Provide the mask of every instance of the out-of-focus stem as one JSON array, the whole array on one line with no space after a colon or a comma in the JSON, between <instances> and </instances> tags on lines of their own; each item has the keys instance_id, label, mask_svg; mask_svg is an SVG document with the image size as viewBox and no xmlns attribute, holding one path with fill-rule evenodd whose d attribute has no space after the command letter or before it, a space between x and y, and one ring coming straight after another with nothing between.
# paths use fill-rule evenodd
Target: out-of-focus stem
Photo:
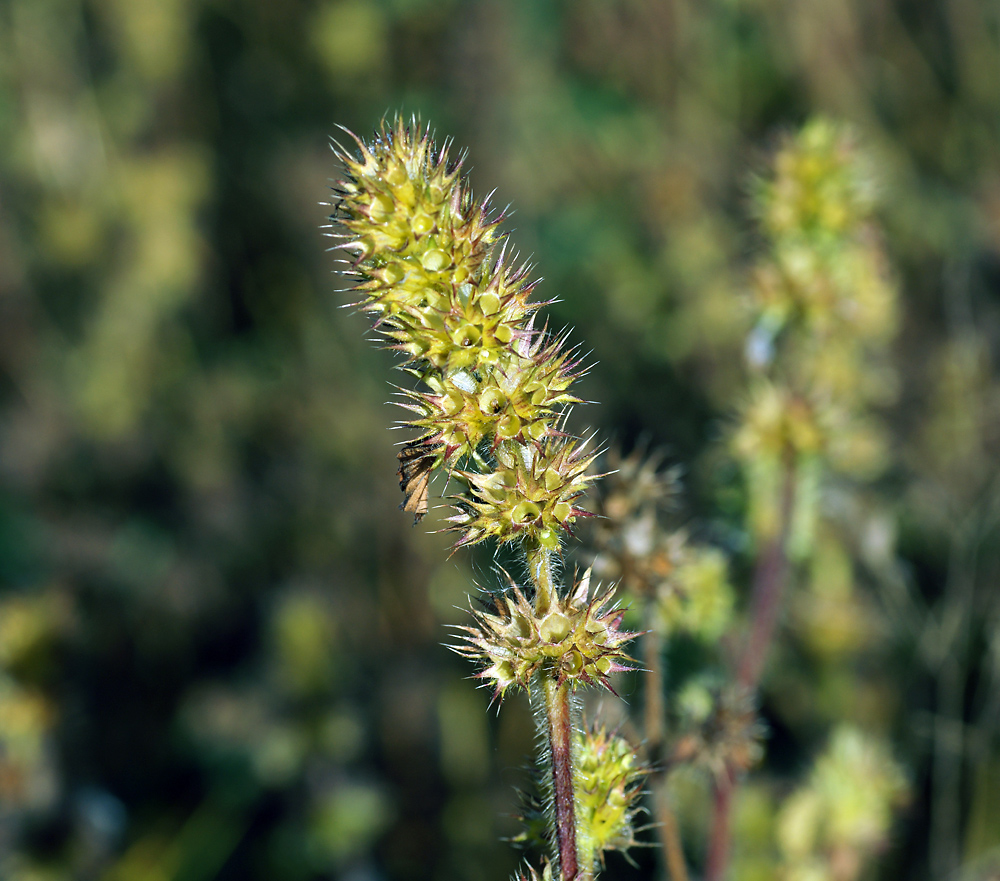
<instances>
[{"instance_id":1,"label":"out-of-focus stem","mask_svg":"<svg viewBox=\"0 0 1000 881\"><path fill-rule=\"evenodd\" d=\"M664 719L665 715L664 694L664 675L662 659L663 640L660 634L652 627L653 609L654 604L652 600L646 600L643 617L646 633L643 637L643 659L646 670L645 689L644 734L651 757L655 762L660 763L664 737Z\"/></svg>"},{"instance_id":2,"label":"out-of-focus stem","mask_svg":"<svg viewBox=\"0 0 1000 881\"><path fill-rule=\"evenodd\" d=\"M665 863L670 881L688 881L688 875L678 823L671 802L665 774L661 774L655 782L654 797L655 816L663 846Z\"/></svg>"},{"instance_id":3,"label":"out-of-focus stem","mask_svg":"<svg viewBox=\"0 0 1000 881\"><path fill-rule=\"evenodd\" d=\"M789 455L784 461L780 490L779 522L775 535L768 540L758 560L755 572L750 609L750 632L738 665L737 683L751 693L756 691L762 676L779 617L788 569L787 546L795 500L795 462ZM715 783L712 823L706 865L705 881L724 881L730 854L730 816L738 778L728 766Z\"/></svg>"},{"instance_id":4,"label":"out-of-focus stem","mask_svg":"<svg viewBox=\"0 0 1000 881\"><path fill-rule=\"evenodd\" d=\"M560 684L548 674L543 674L542 683L544 694L546 718L546 732L551 763L551 779L558 864L562 881L583 881L592 877L592 873L579 864L578 856L574 782L572 709L568 683Z\"/></svg>"},{"instance_id":5,"label":"out-of-focus stem","mask_svg":"<svg viewBox=\"0 0 1000 881\"><path fill-rule=\"evenodd\" d=\"M737 675L738 683L749 691L755 691L760 681L779 617L788 568L787 545L793 511L795 488L795 470L793 462L787 461L783 470L780 507L780 520L777 534L769 540L758 560L754 580L751 602L751 627L749 637L744 647Z\"/></svg>"},{"instance_id":6,"label":"out-of-focus stem","mask_svg":"<svg viewBox=\"0 0 1000 881\"><path fill-rule=\"evenodd\" d=\"M644 716L646 744L653 767L659 769L651 775L649 783L653 796L655 818L663 847L668 877L672 881L689 881L677 820L671 805L663 754L665 709L664 698L663 638L652 626L654 603L648 599L643 610L646 634L643 638L643 659L647 674L645 681L645 709Z\"/></svg>"},{"instance_id":7,"label":"out-of-focus stem","mask_svg":"<svg viewBox=\"0 0 1000 881\"><path fill-rule=\"evenodd\" d=\"M713 804L713 815L705 875L706 881L720 881L725 875L729 859L730 845L730 819L732 802L735 789L735 777L730 768L726 767L721 778L716 780Z\"/></svg>"}]
</instances>

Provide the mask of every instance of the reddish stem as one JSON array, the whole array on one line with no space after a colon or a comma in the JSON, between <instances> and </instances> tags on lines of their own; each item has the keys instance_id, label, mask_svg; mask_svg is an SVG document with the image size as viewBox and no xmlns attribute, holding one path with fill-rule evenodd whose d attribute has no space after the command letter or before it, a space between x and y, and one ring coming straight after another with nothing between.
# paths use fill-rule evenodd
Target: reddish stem
<instances>
[{"instance_id":1,"label":"reddish stem","mask_svg":"<svg viewBox=\"0 0 1000 881\"><path fill-rule=\"evenodd\" d=\"M787 545L795 500L795 467L793 461L787 460L783 470L778 531L768 542L759 558L755 572L750 609L750 632L737 668L737 682L750 693L757 691L778 622L788 569ZM728 765L715 782L712 825L706 864L705 881L724 881L730 854L731 811L738 780Z\"/></svg>"},{"instance_id":2,"label":"reddish stem","mask_svg":"<svg viewBox=\"0 0 1000 881\"><path fill-rule=\"evenodd\" d=\"M543 684L545 700L547 727L547 738L551 756L552 788L555 811L555 827L561 881L572 881L579 876L573 773L572 744L573 732L570 695L567 684L559 685L554 678L546 677Z\"/></svg>"},{"instance_id":3,"label":"reddish stem","mask_svg":"<svg viewBox=\"0 0 1000 881\"><path fill-rule=\"evenodd\" d=\"M720 778L716 780L713 805L713 815L706 869L705 881L720 881L725 875L729 856L730 844L730 820L732 799L735 788L735 779L731 769L727 766Z\"/></svg>"},{"instance_id":4,"label":"reddish stem","mask_svg":"<svg viewBox=\"0 0 1000 881\"><path fill-rule=\"evenodd\" d=\"M788 567L786 548L794 498L794 473L789 467L782 490L781 527L779 534L770 541L759 559L755 574L751 603L751 630L742 655L737 676L738 683L749 691L756 691L764 669L779 617Z\"/></svg>"}]
</instances>

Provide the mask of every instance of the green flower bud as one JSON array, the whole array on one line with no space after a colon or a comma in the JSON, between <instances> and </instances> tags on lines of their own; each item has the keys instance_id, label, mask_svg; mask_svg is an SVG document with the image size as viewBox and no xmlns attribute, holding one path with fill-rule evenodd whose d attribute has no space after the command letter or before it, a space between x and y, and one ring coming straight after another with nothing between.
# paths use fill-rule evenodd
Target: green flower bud
<instances>
[{"instance_id":1,"label":"green flower bud","mask_svg":"<svg viewBox=\"0 0 1000 881\"><path fill-rule=\"evenodd\" d=\"M420 213L413 218L412 225L413 232L418 236L422 236L428 234L434 229L435 223L432 217L424 213Z\"/></svg>"},{"instance_id":2,"label":"green flower bud","mask_svg":"<svg viewBox=\"0 0 1000 881\"><path fill-rule=\"evenodd\" d=\"M581 862L596 868L603 859L603 853L612 850L626 850L635 843L635 819L641 809L639 802L642 791L642 782L649 770L636 762L634 749L624 738L601 727L588 727L578 733L576 746L578 774L576 787Z\"/></svg>"},{"instance_id":3,"label":"green flower bud","mask_svg":"<svg viewBox=\"0 0 1000 881\"><path fill-rule=\"evenodd\" d=\"M442 249L433 249L428 251L422 256L421 261L424 268L430 271L440 271L449 265L450 261L447 254Z\"/></svg>"}]
</instances>

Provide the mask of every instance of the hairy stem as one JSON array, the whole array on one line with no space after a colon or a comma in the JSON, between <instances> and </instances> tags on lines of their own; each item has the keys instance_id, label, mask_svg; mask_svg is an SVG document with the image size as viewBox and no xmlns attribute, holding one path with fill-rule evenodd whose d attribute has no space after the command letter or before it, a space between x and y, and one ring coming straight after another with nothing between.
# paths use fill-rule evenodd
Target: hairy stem
<instances>
[{"instance_id":1,"label":"hairy stem","mask_svg":"<svg viewBox=\"0 0 1000 881\"><path fill-rule=\"evenodd\" d=\"M795 464L787 458L783 467L778 529L767 543L758 559L754 577L750 614L750 632L738 665L736 682L751 693L756 692L764 669L779 617L788 571L787 546L795 500ZM730 854L730 817L738 779L729 767L716 779L711 830L707 860L705 881L721 881L725 878Z\"/></svg>"},{"instance_id":2,"label":"hairy stem","mask_svg":"<svg viewBox=\"0 0 1000 881\"><path fill-rule=\"evenodd\" d=\"M558 864L562 881L582 881L593 876L585 867L582 872L578 858L573 755L573 732L571 700L568 683L559 684L554 677L543 673L542 685L544 692L546 719L546 733L551 764L551 780Z\"/></svg>"},{"instance_id":3,"label":"hairy stem","mask_svg":"<svg viewBox=\"0 0 1000 881\"><path fill-rule=\"evenodd\" d=\"M542 547L536 547L527 551L527 559L530 576L536 590L534 607L539 616L544 615L549 609L557 593L552 570L554 561L554 553Z\"/></svg>"}]
</instances>

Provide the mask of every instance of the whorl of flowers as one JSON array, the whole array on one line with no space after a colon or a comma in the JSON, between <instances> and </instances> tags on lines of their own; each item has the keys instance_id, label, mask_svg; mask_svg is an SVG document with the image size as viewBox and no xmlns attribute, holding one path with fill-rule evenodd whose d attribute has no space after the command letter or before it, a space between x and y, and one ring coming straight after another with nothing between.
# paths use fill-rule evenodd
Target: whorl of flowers
<instances>
[{"instance_id":1,"label":"whorl of flowers","mask_svg":"<svg viewBox=\"0 0 1000 881\"><path fill-rule=\"evenodd\" d=\"M485 667L476 675L502 697L508 687L517 686L527 689L534 675L542 668L560 683L567 682L574 688L582 684L601 685L610 690L609 675L630 669L630 659L623 648L636 634L620 629L625 611L612 605L613 589L592 592L588 570L565 599L554 595L548 605L540 608L513 584L503 593L492 596L491 609L474 613L475 627L461 627L463 640L456 650L483 663Z\"/></svg>"},{"instance_id":2,"label":"whorl of flowers","mask_svg":"<svg viewBox=\"0 0 1000 881\"><path fill-rule=\"evenodd\" d=\"M577 797L580 808L580 825L586 832L585 845L590 853L589 858L592 863L603 862L603 853L612 850L625 851L635 843L635 818L642 810L638 803L642 792L642 783L650 770L637 759L633 746L621 735L602 726L587 726L577 734L579 776L577 784Z\"/></svg>"},{"instance_id":3,"label":"whorl of flowers","mask_svg":"<svg viewBox=\"0 0 1000 881\"><path fill-rule=\"evenodd\" d=\"M719 779L731 771L744 772L753 767L762 757L765 728L758 715L753 697L741 686L709 687L695 680L687 686L678 697L681 720L680 727L684 732L674 745L671 763L690 763L709 771Z\"/></svg>"},{"instance_id":4,"label":"whorl of flowers","mask_svg":"<svg viewBox=\"0 0 1000 881\"><path fill-rule=\"evenodd\" d=\"M561 537L584 512L573 503L595 478L586 472L595 455L563 431L565 409L580 400L569 391L581 368L564 338L536 325L529 266L517 263L499 226L504 215L492 213L488 198L477 204L460 172L462 161L450 162L447 144L438 151L428 132L399 119L391 126L384 124L370 145L357 140L358 156L336 147L348 176L336 185L332 227L339 227L343 247L354 254L350 272L362 297L357 305L373 317L375 330L404 358L403 367L423 384L421 390L405 391L405 406L414 416L404 424L417 434L401 453L400 483L407 496L404 506L419 518L425 511L429 474L441 467L468 487L466 494L452 500L460 513L450 520L462 546L492 537L501 543L523 539L529 547L559 548Z\"/></svg>"},{"instance_id":5,"label":"whorl of flowers","mask_svg":"<svg viewBox=\"0 0 1000 881\"><path fill-rule=\"evenodd\" d=\"M643 626L664 636L685 632L707 641L716 640L732 621L734 601L726 557L720 550L692 542L684 529L668 528L661 515L676 505L680 491L678 470L662 468L662 453L645 453L638 447L626 457L614 449L608 457L609 474L602 483L596 506L598 516L592 538L595 551L593 567L600 576L618 581L626 594L642 603L650 612Z\"/></svg>"},{"instance_id":6,"label":"whorl of flowers","mask_svg":"<svg viewBox=\"0 0 1000 881\"><path fill-rule=\"evenodd\" d=\"M783 859L782 879L818 878L822 881L859 876L866 859L885 844L890 832L894 809L907 800L909 787L903 771L882 739L843 723L833 732L827 748L817 759L807 782L789 796L780 810L777 820L777 840Z\"/></svg>"}]
</instances>

